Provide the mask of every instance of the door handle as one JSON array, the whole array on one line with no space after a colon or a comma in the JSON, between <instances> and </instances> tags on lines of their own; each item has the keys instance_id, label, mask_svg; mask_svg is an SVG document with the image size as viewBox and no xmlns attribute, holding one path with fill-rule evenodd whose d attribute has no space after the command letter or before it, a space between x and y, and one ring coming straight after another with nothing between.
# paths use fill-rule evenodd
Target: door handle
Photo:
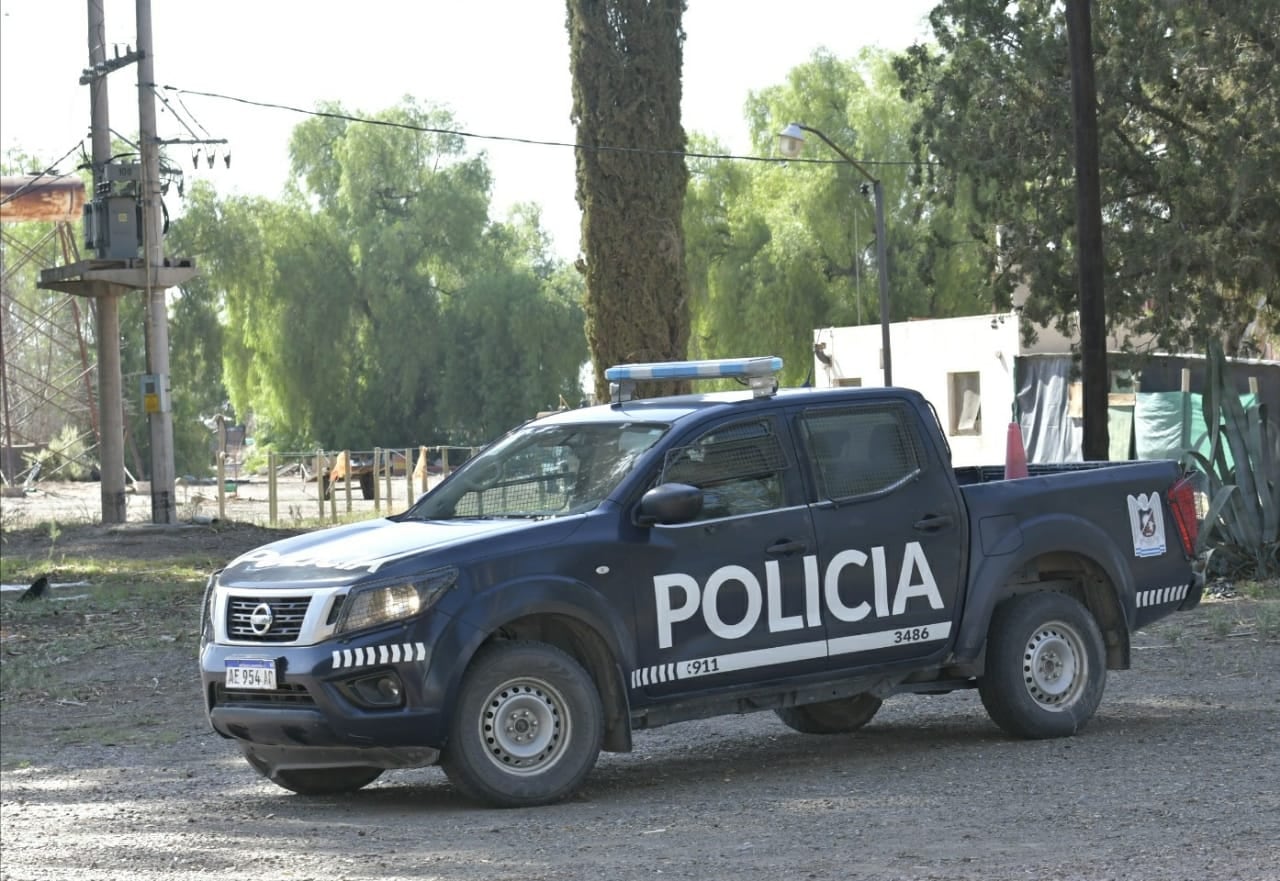
<instances>
[{"instance_id":1,"label":"door handle","mask_svg":"<svg viewBox=\"0 0 1280 881\"><path fill-rule=\"evenodd\" d=\"M806 550L807 546L804 542L793 540L782 540L766 548L766 553L775 556L782 556Z\"/></svg>"},{"instance_id":2,"label":"door handle","mask_svg":"<svg viewBox=\"0 0 1280 881\"><path fill-rule=\"evenodd\" d=\"M925 517L915 522L913 525L916 530L930 532L936 531L952 525L954 521L952 515L926 515Z\"/></svg>"}]
</instances>

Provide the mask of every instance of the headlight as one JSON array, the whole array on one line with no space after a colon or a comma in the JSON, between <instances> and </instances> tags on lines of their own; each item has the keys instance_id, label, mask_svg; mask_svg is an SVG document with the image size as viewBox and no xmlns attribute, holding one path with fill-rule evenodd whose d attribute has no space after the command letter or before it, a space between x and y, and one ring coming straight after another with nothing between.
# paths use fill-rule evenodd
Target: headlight
<instances>
[{"instance_id":1,"label":"headlight","mask_svg":"<svg viewBox=\"0 0 1280 881\"><path fill-rule=\"evenodd\" d=\"M430 608L455 582L458 574L456 568L446 567L428 573L416 581L353 590L346 599L341 617L335 629L337 633L361 630L385 623L412 617Z\"/></svg>"},{"instance_id":2,"label":"headlight","mask_svg":"<svg viewBox=\"0 0 1280 881\"><path fill-rule=\"evenodd\" d=\"M221 570L211 573L208 578L203 598L200 629L201 644L212 641L214 633L213 624L213 615L216 599L215 589L217 577Z\"/></svg>"}]
</instances>

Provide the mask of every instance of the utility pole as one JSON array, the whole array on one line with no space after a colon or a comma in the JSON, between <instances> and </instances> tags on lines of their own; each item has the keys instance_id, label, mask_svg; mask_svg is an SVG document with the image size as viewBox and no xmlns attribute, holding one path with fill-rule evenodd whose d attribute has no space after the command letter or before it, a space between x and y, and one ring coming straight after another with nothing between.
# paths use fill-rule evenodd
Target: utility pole
<instances>
[{"instance_id":1,"label":"utility pole","mask_svg":"<svg viewBox=\"0 0 1280 881\"><path fill-rule=\"evenodd\" d=\"M1083 457L1087 460L1107 460L1109 456L1108 404L1110 386L1107 362L1106 322L1097 117L1097 103L1091 35L1091 0L1066 0L1065 11L1071 74L1076 174L1076 222L1083 398Z\"/></svg>"},{"instance_id":2,"label":"utility pole","mask_svg":"<svg viewBox=\"0 0 1280 881\"><path fill-rule=\"evenodd\" d=\"M152 32L149 0L136 0L139 49L105 57L103 0L88 0L90 64L79 80L91 88L94 194L84 207L85 242L92 255L73 264L41 269L37 286L100 299L97 315L101 424L103 523L124 523L123 408L120 367L118 298L129 290L147 291L146 337L149 374L141 387L144 408L151 418L152 458L152 523L175 524L173 431L169 404L167 316L164 291L191 279L197 273L192 259L163 257L161 192L153 90ZM107 110L106 75L138 62L142 162L134 164L113 162ZM138 210L145 216L142 236L145 258L139 259Z\"/></svg>"},{"instance_id":3,"label":"utility pole","mask_svg":"<svg viewBox=\"0 0 1280 881\"><path fill-rule=\"evenodd\" d=\"M120 346L119 297L129 288L108 282L89 283L97 294L95 325L98 351L98 381L100 408L99 436L102 518L103 524L123 524L127 518L125 486L122 383ZM106 168L111 158L108 91L105 76L98 76L89 81L94 198L106 184ZM88 48L91 68L106 62L104 9L101 0L88 0Z\"/></svg>"},{"instance_id":4,"label":"utility pole","mask_svg":"<svg viewBox=\"0 0 1280 881\"><path fill-rule=\"evenodd\" d=\"M176 524L174 439L169 389L169 348L166 288L157 284L157 274L165 265L163 243L163 217L161 201L160 168L154 92L155 83L150 0L136 0L136 23L139 59L138 66L139 131L142 168L142 235L146 277L146 347L149 381L154 383L154 397L146 395L151 444L151 480L152 522L158 524Z\"/></svg>"}]
</instances>

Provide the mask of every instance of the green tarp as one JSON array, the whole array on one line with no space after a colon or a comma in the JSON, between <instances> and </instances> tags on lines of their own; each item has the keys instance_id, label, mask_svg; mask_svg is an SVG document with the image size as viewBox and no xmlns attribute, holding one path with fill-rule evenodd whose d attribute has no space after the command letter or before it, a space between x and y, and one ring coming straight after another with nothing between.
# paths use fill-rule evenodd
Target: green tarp
<instances>
[{"instance_id":1,"label":"green tarp","mask_svg":"<svg viewBox=\"0 0 1280 881\"><path fill-rule=\"evenodd\" d=\"M1202 398L1200 394L1177 392L1137 393L1133 415L1136 452L1138 459L1181 458L1184 450L1193 449L1207 456L1209 449L1209 431L1203 416ZM1242 406L1250 408L1256 401L1255 395L1245 394L1240 397ZM1230 451L1226 450L1227 460L1231 463Z\"/></svg>"}]
</instances>

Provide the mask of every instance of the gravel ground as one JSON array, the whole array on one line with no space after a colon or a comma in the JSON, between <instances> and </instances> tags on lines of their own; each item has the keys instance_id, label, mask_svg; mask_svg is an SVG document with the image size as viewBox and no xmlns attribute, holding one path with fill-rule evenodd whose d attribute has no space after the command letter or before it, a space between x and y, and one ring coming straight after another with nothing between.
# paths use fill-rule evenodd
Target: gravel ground
<instances>
[{"instance_id":1,"label":"gravel ground","mask_svg":"<svg viewBox=\"0 0 1280 881\"><path fill-rule=\"evenodd\" d=\"M824 737L795 734L769 713L719 718L637 733L634 753L603 756L582 790L567 803L533 809L494 811L467 803L437 768L390 773L365 790L343 797L303 798L256 777L233 746L210 732L202 712L196 661L198 590L166 607L87 616L70 603L47 607L36 620L14 613L11 593L0 604L6 686L0 706L0 881L245 879L249 881L404 879L521 879L734 879L888 879L1120 881L1280 881L1280 650L1273 602L1262 612L1244 599L1216 599L1136 637L1133 670L1111 673L1099 715L1075 738L1036 742L1009 740L988 720L975 693L895 698L857 735ZM256 526L231 524L170 530L65 526L52 538L44 528L14 528L25 517L33 526L48 517L26 499L4 499L4 554L166 558L180 551L225 560L275 535ZM68 657L36 658L37 624L78 649ZM109 629L136 634L140 614L151 628L125 642ZM57 679L47 692L22 676Z\"/></svg>"},{"instance_id":2,"label":"gravel ground","mask_svg":"<svg viewBox=\"0 0 1280 881\"><path fill-rule=\"evenodd\" d=\"M1212 636L1203 609L1184 616L1183 632L1143 636L1133 670L1112 674L1101 711L1085 731L1074 738L1039 742L1010 741L987 720L975 693L891 699L868 728L854 736L814 737L791 732L770 714L726 717L638 733L635 753L604 756L581 792L570 802L542 808L495 812L464 802L438 769L392 772L356 795L318 799L294 796L255 776L233 748L206 729L197 693L194 654L183 635L115 706L70 701L5 712L0 878L10 881L130 879L653 879L947 879L953 881L1008 879L1249 879L1277 881L1280 865L1280 644L1248 635Z\"/></svg>"}]
</instances>

